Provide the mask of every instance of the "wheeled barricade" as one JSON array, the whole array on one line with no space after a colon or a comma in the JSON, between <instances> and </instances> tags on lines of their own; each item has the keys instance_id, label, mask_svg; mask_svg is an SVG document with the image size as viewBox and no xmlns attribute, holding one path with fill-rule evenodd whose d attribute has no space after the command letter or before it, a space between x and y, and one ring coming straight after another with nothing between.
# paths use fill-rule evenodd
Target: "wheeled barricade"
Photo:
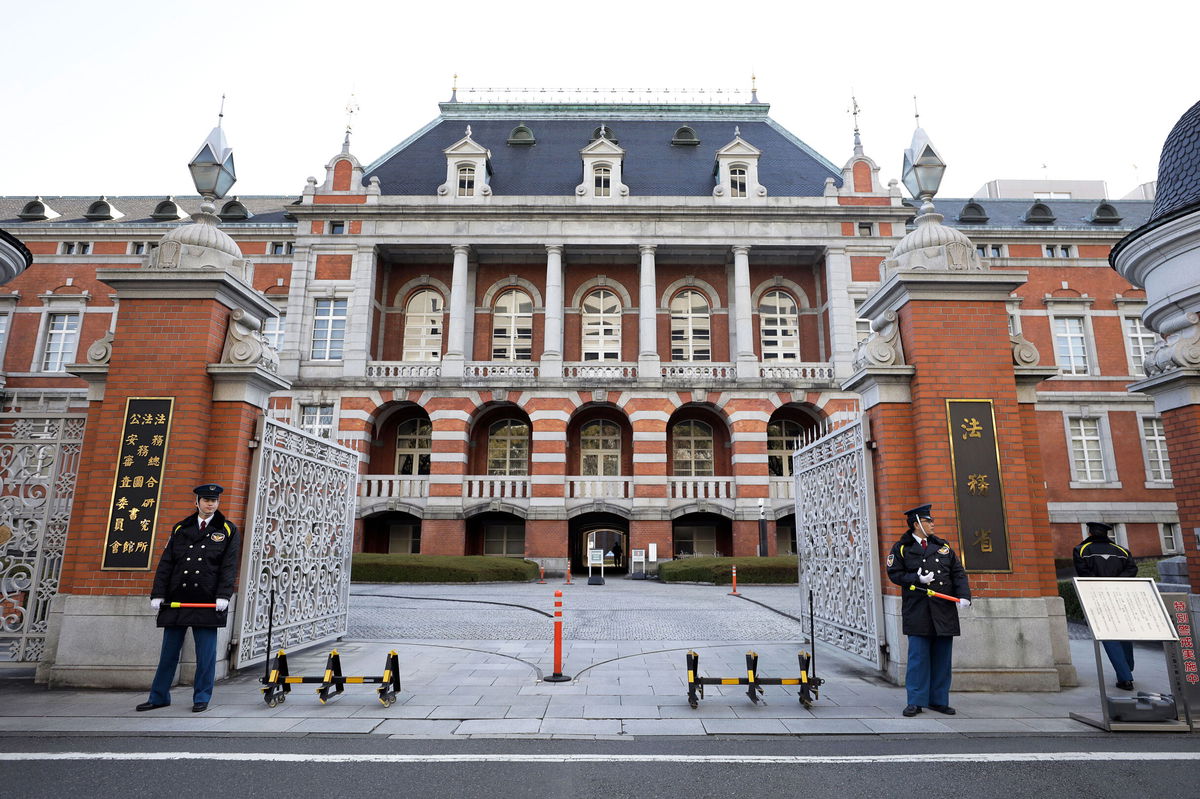
<instances>
[{"instance_id":1,"label":"wheeled barricade","mask_svg":"<svg viewBox=\"0 0 1200 799\"><path fill-rule=\"evenodd\" d=\"M806 709L811 708L813 700L819 698L819 688L825 681L811 673L812 661L810 654L805 651L798 652L799 668L799 678L778 678L762 677L758 672L758 654L753 651L746 652L746 677L737 678L699 677L699 653L690 650L687 654L688 701L691 708L697 708L699 699L704 698L704 685L746 685L748 698L756 704L760 701L764 685L797 685L800 689L798 693L799 701Z\"/></svg>"},{"instance_id":2,"label":"wheeled barricade","mask_svg":"<svg viewBox=\"0 0 1200 799\"><path fill-rule=\"evenodd\" d=\"M285 651L281 649L273 660L266 676L262 677L264 701L271 708L285 701L293 684L318 684L317 695L323 705L332 697L343 693L345 684L378 684L378 699L384 707L395 704L396 695L401 689L397 651L392 650L387 654L382 676L343 676L338 650L331 650L322 676L290 676Z\"/></svg>"}]
</instances>

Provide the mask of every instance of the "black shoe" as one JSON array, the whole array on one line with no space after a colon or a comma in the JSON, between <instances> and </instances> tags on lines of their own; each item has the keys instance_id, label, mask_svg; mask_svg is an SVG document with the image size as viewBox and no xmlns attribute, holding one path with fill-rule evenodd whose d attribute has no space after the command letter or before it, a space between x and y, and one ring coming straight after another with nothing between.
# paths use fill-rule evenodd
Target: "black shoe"
<instances>
[{"instance_id":1,"label":"black shoe","mask_svg":"<svg viewBox=\"0 0 1200 799\"><path fill-rule=\"evenodd\" d=\"M1134 690L1134 683L1131 679L1126 681L1117 681L1115 686L1119 689L1124 690Z\"/></svg>"},{"instance_id":2,"label":"black shoe","mask_svg":"<svg viewBox=\"0 0 1200 799\"><path fill-rule=\"evenodd\" d=\"M205 712L208 708L208 702L198 702L193 704L192 708L192 712L195 713Z\"/></svg>"},{"instance_id":3,"label":"black shoe","mask_svg":"<svg viewBox=\"0 0 1200 799\"><path fill-rule=\"evenodd\" d=\"M955 715L956 711L954 708L948 705L929 705L930 709L945 715Z\"/></svg>"},{"instance_id":4,"label":"black shoe","mask_svg":"<svg viewBox=\"0 0 1200 799\"><path fill-rule=\"evenodd\" d=\"M902 715L906 717L912 717L922 712L921 707L911 704L906 706L902 712Z\"/></svg>"},{"instance_id":5,"label":"black shoe","mask_svg":"<svg viewBox=\"0 0 1200 799\"><path fill-rule=\"evenodd\" d=\"M156 703L148 701L135 706L136 711L141 712L157 709L169 706L170 703Z\"/></svg>"}]
</instances>

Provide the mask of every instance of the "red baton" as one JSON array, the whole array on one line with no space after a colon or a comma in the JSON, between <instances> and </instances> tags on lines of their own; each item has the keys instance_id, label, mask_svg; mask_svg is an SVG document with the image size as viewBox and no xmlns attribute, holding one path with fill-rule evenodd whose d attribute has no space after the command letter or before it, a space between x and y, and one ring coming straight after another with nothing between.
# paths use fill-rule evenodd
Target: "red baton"
<instances>
[{"instance_id":1,"label":"red baton","mask_svg":"<svg viewBox=\"0 0 1200 799\"><path fill-rule=\"evenodd\" d=\"M910 585L908 590L916 590L925 591L928 596L938 598L956 603L960 601L958 598L926 588L919 588L915 585Z\"/></svg>"},{"instance_id":2,"label":"red baton","mask_svg":"<svg viewBox=\"0 0 1200 799\"><path fill-rule=\"evenodd\" d=\"M189 603L173 602L168 604L168 607L175 608L203 608L216 609L216 603Z\"/></svg>"}]
</instances>

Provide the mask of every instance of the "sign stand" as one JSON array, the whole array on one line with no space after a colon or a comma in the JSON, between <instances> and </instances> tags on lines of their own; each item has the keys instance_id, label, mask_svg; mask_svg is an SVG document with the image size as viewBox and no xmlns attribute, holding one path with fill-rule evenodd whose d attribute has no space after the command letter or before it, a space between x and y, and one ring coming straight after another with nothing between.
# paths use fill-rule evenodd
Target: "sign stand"
<instances>
[{"instance_id":1,"label":"sign stand","mask_svg":"<svg viewBox=\"0 0 1200 799\"><path fill-rule=\"evenodd\" d=\"M1093 635L1102 717L1097 718L1074 712L1070 713L1070 718L1110 732L1142 731L1153 732L1191 732L1192 720L1185 689L1174 670L1169 670L1172 693L1177 709L1181 708L1184 718L1166 719L1158 721L1121 721L1112 719L1101 653L1101 641L1159 641L1176 650L1180 649L1178 636L1153 580L1149 578L1078 578L1074 581L1085 616Z\"/></svg>"},{"instance_id":2,"label":"sign stand","mask_svg":"<svg viewBox=\"0 0 1200 799\"><path fill-rule=\"evenodd\" d=\"M594 548L588 550L588 585L605 585L604 570L604 550ZM599 565L599 575L593 575L593 567Z\"/></svg>"},{"instance_id":3,"label":"sign stand","mask_svg":"<svg viewBox=\"0 0 1200 799\"><path fill-rule=\"evenodd\" d=\"M644 549L633 549L631 552L631 564L630 579L641 580L647 579L646 568L646 553ZM640 563L641 569L637 569Z\"/></svg>"}]
</instances>

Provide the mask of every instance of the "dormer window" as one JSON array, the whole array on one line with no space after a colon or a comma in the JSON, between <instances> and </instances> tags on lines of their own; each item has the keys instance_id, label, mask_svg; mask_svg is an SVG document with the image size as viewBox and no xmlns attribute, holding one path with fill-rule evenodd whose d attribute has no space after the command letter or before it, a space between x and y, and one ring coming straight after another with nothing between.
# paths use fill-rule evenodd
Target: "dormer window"
<instances>
[{"instance_id":1,"label":"dormer window","mask_svg":"<svg viewBox=\"0 0 1200 799\"><path fill-rule=\"evenodd\" d=\"M1114 206L1106 202L1100 202L1093 211L1089 221L1094 224L1101 224L1114 225L1121 222L1122 218Z\"/></svg>"},{"instance_id":2,"label":"dormer window","mask_svg":"<svg viewBox=\"0 0 1200 799\"><path fill-rule=\"evenodd\" d=\"M457 174L457 196L462 197L473 197L475 194L475 167L470 165L463 165L458 167Z\"/></svg>"},{"instance_id":3,"label":"dormer window","mask_svg":"<svg viewBox=\"0 0 1200 799\"><path fill-rule=\"evenodd\" d=\"M986 224L989 218L982 206L978 203L973 201L967 203L959 213L958 220L965 224Z\"/></svg>"},{"instance_id":4,"label":"dormer window","mask_svg":"<svg viewBox=\"0 0 1200 799\"><path fill-rule=\"evenodd\" d=\"M1044 203L1036 202L1030 206L1023 219L1026 223L1047 225L1053 224L1056 218L1050 207Z\"/></svg>"},{"instance_id":5,"label":"dormer window","mask_svg":"<svg viewBox=\"0 0 1200 799\"><path fill-rule=\"evenodd\" d=\"M671 145L682 146L696 146L700 144L700 140L694 130L688 126L683 126L677 129L671 140Z\"/></svg>"},{"instance_id":6,"label":"dormer window","mask_svg":"<svg viewBox=\"0 0 1200 799\"><path fill-rule=\"evenodd\" d=\"M535 144L536 140L532 131L530 128L522 124L514 128L510 133L507 144L511 146L529 146Z\"/></svg>"},{"instance_id":7,"label":"dormer window","mask_svg":"<svg viewBox=\"0 0 1200 799\"><path fill-rule=\"evenodd\" d=\"M177 221L187 216L173 197L167 197L166 199L158 203L151 215L151 218L160 221Z\"/></svg>"},{"instance_id":8,"label":"dormer window","mask_svg":"<svg viewBox=\"0 0 1200 799\"><path fill-rule=\"evenodd\" d=\"M87 219L94 221L111 221L119 218L124 215L119 211L103 196L91 204L84 216Z\"/></svg>"},{"instance_id":9,"label":"dormer window","mask_svg":"<svg viewBox=\"0 0 1200 799\"><path fill-rule=\"evenodd\" d=\"M611 168L606 165L597 165L594 170L594 196L599 197L607 197L611 196Z\"/></svg>"},{"instance_id":10,"label":"dormer window","mask_svg":"<svg viewBox=\"0 0 1200 799\"><path fill-rule=\"evenodd\" d=\"M248 219L252 216L246 207L235 197L223 205L218 215L223 221L239 221Z\"/></svg>"},{"instance_id":11,"label":"dormer window","mask_svg":"<svg viewBox=\"0 0 1200 799\"><path fill-rule=\"evenodd\" d=\"M27 220L33 220L44 221L56 218L61 215L46 204L40 196L25 204L18 217Z\"/></svg>"},{"instance_id":12,"label":"dormer window","mask_svg":"<svg viewBox=\"0 0 1200 799\"><path fill-rule=\"evenodd\" d=\"M731 197L747 197L747 169L742 165L730 167L729 191Z\"/></svg>"}]
</instances>

